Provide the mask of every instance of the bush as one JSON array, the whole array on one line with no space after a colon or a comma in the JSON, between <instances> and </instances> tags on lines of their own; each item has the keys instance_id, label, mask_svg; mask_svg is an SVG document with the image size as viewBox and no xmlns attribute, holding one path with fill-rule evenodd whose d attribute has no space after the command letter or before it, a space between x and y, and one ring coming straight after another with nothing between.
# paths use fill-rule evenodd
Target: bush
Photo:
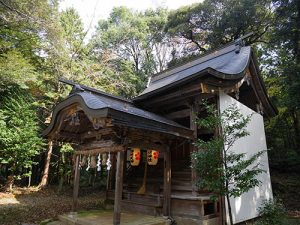
<instances>
[{"instance_id":1,"label":"bush","mask_svg":"<svg viewBox=\"0 0 300 225\"><path fill-rule=\"evenodd\" d=\"M286 223L286 210L283 204L279 201L275 199L272 200L264 201L262 205L259 209L259 215L261 216L259 220L254 224L256 225L285 225Z\"/></svg>"}]
</instances>

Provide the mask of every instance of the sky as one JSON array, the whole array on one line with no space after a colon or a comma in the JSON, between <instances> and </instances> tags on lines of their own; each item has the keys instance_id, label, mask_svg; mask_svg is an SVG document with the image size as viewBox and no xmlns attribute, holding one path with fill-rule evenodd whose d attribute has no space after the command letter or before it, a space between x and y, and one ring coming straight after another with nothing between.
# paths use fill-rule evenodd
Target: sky
<instances>
[{"instance_id":1,"label":"sky","mask_svg":"<svg viewBox=\"0 0 300 225\"><path fill-rule=\"evenodd\" d=\"M200 2L203 0L62 0L60 4L60 11L70 7L74 7L77 11L82 19L84 24L85 30L89 30L87 37L89 39L91 36L99 19L104 19L108 17L110 12L114 6L126 6L133 9L141 11L150 8L156 8L160 6L166 7L170 9L176 9L184 5L187 5L198 2Z\"/></svg>"}]
</instances>

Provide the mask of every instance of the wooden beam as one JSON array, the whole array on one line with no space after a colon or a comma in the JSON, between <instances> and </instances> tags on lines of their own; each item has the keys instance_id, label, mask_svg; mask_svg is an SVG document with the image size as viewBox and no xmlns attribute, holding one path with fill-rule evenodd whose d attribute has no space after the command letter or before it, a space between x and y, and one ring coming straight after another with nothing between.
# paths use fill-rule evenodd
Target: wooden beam
<instances>
[{"instance_id":1,"label":"wooden beam","mask_svg":"<svg viewBox=\"0 0 300 225\"><path fill-rule=\"evenodd\" d=\"M173 120L176 119L188 117L190 116L190 109L185 109L178 111L174 112L164 115L166 117Z\"/></svg>"},{"instance_id":2,"label":"wooden beam","mask_svg":"<svg viewBox=\"0 0 300 225\"><path fill-rule=\"evenodd\" d=\"M119 145L113 145L115 146L110 146L98 148L86 150L76 150L75 153L77 155L93 155L97 154L101 153L99 154L110 152L116 152L121 151L125 148L123 146Z\"/></svg>"},{"instance_id":3,"label":"wooden beam","mask_svg":"<svg viewBox=\"0 0 300 225\"><path fill-rule=\"evenodd\" d=\"M150 99L147 102L147 104L151 104L150 105L164 102L169 101L175 100L175 101L179 98L192 95L190 94L193 93L201 93L201 90L200 81L196 81L191 84L187 84L183 87L176 91L171 91L167 94L161 95L158 97Z\"/></svg>"},{"instance_id":4,"label":"wooden beam","mask_svg":"<svg viewBox=\"0 0 300 225\"><path fill-rule=\"evenodd\" d=\"M115 143L111 140L102 140L98 141L94 141L84 144L80 145L79 150L86 150L100 148L106 147L110 147L114 145Z\"/></svg>"},{"instance_id":5,"label":"wooden beam","mask_svg":"<svg viewBox=\"0 0 300 225\"><path fill-rule=\"evenodd\" d=\"M135 147L145 149L149 149L158 150L162 152L165 150L165 145L161 144L157 144L152 142L144 142L141 140L139 141L135 141L131 143L128 144L128 147L134 148Z\"/></svg>"},{"instance_id":6,"label":"wooden beam","mask_svg":"<svg viewBox=\"0 0 300 225\"><path fill-rule=\"evenodd\" d=\"M78 135L78 134L65 131L60 131L56 136L56 138L60 139L63 138L74 140L80 142L80 135Z\"/></svg>"},{"instance_id":7,"label":"wooden beam","mask_svg":"<svg viewBox=\"0 0 300 225\"><path fill-rule=\"evenodd\" d=\"M121 215L121 207L123 183L123 172L124 164L124 151L119 151L117 154L117 168L116 175L115 190L114 209L113 221L113 225L120 225Z\"/></svg>"},{"instance_id":8,"label":"wooden beam","mask_svg":"<svg viewBox=\"0 0 300 225\"><path fill-rule=\"evenodd\" d=\"M214 97L216 95L212 93L205 94L207 93L201 93L197 91L198 92L193 92L188 95L183 96L171 99L167 101L164 101L153 104L152 103L150 104L144 105L145 108L154 112L159 113L171 111L171 110L180 106L189 106L189 104L187 102L188 99L193 98L198 99L196 98L207 99Z\"/></svg>"},{"instance_id":9,"label":"wooden beam","mask_svg":"<svg viewBox=\"0 0 300 225\"><path fill-rule=\"evenodd\" d=\"M129 139L129 143L137 142L150 143L154 143L158 142L161 143L165 143L171 136L167 134L160 133L151 131L143 130L143 132L141 132L141 129L131 128L128 133L127 136Z\"/></svg>"},{"instance_id":10,"label":"wooden beam","mask_svg":"<svg viewBox=\"0 0 300 225\"><path fill-rule=\"evenodd\" d=\"M171 153L169 148L168 147L164 153L164 197L163 212L164 216L171 216Z\"/></svg>"},{"instance_id":11,"label":"wooden beam","mask_svg":"<svg viewBox=\"0 0 300 225\"><path fill-rule=\"evenodd\" d=\"M75 162L74 180L73 189L73 199L72 210L73 212L77 211L78 198L79 186L80 174L80 170L79 166L80 156L78 155L76 155Z\"/></svg>"},{"instance_id":12,"label":"wooden beam","mask_svg":"<svg viewBox=\"0 0 300 225\"><path fill-rule=\"evenodd\" d=\"M104 135L106 135L114 133L114 130L111 128L102 128L102 129L95 131L90 131L82 133L80 135L81 140L84 141L84 139L87 139L97 137Z\"/></svg>"}]
</instances>

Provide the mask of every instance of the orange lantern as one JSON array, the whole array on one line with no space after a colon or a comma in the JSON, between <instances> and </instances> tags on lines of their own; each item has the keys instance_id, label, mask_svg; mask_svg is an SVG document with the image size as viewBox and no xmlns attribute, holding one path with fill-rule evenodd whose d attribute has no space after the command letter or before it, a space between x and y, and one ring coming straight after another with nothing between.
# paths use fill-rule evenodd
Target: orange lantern
<instances>
[{"instance_id":1,"label":"orange lantern","mask_svg":"<svg viewBox=\"0 0 300 225\"><path fill-rule=\"evenodd\" d=\"M147 160L149 165L157 165L159 156L159 151L155 150L147 150Z\"/></svg>"},{"instance_id":2,"label":"orange lantern","mask_svg":"<svg viewBox=\"0 0 300 225\"><path fill-rule=\"evenodd\" d=\"M130 153L130 160L131 166L138 166L140 162L141 156L141 152L139 148L133 148Z\"/></svg>"}]
</instances>

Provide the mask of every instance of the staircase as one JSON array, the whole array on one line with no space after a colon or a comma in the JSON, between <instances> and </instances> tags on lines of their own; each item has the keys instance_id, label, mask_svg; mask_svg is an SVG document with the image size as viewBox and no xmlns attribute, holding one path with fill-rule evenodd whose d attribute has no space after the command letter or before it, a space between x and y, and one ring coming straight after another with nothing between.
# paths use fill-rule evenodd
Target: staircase
<instances>
[{"instance_id":1,"label":"staircase","mask_svg":"<svg viewBox=\"0 0 300 225\"><path fill-rule=\"evenodd\" d=\"M187 160L178 160L172 162L172 182L171 191L172 191L171 195L174 196L183 196L181 197L187 196L191 196L192 194L192 182L191 177L192 173L190 165L190 162Z\"/></svg>"},{"instance_id":2,"label":"staircase","mask_svg":"<svg viewBox=\"0 0 300 225\"><path fill-rule=\"evenodd\" d=\"M122 205L122 210L128 212L137 212L157 216L162 214L163 200L163 192L162 194L164 177L163 174L163 159L160 159L157 165L153 166L147 166L146 190L145 194L137 194L138 190L142 186L143 182L145 163L141 163L138 167L131 167L127 168L126 175L123 188Z\"/></svg>"}]
</instances>

